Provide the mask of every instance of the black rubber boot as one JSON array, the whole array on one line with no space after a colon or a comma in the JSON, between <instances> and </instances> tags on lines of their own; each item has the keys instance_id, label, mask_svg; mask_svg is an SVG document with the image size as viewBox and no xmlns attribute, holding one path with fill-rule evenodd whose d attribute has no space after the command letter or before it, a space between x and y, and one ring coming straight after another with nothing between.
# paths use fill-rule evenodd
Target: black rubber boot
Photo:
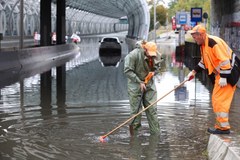
<instances>
[{"instance_id":1,"label":"black rubber boot","mask_svg":"<svg viewBox=\"0 0 240 160\"><path fill-rule=\"evenodd\" d=\"M230 134L230 130L229 129L227 130L222 130L214 128L208 128L208 130L207 131L212 134Z\"/></svg>"}]
</instances>

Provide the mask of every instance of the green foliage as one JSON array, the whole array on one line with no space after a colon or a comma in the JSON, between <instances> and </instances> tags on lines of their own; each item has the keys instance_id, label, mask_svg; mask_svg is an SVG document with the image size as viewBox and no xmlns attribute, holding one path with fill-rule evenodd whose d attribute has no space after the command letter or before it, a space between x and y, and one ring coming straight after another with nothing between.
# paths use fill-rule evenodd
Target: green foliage
<instances>
[{"instance_id":1,"label":"green foliage","mask_svg":"<svg viewBox=\"0 0 240 160\"><path fill-rule=\"evenodd\" d=\"M167 16L167 9L162 5L157 5L156 8L156 22L159 22L161 26L162 25L165 25L166 20ZM150 29L151 31L154 27L153 28L154 20L154 7L152 7L150 11Z\"/></svg>"},{"instance_id":2,"label":"green foliage","mask_svg":"<svg viewBox=\"0 0 240 160\"><path fill-rule=\"evenodd\" d=\"M156 8L156 14L157 12L156 16L156 20L160 22L159 23L162 25L165 25L167 14L167 9L162 5L158 5Z\"/></svg>"}]
</instances>

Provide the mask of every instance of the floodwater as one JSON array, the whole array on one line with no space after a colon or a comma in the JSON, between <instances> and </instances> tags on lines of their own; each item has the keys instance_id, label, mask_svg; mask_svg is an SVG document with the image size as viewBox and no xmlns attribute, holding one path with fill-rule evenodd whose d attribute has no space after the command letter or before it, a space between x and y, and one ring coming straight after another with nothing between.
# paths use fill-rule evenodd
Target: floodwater
<instances>
[{"instance_id":1,"label":"floodwater","mask_svg":"<svg viewBox=\"0 0 240 160\"><path fill-rule=\"evenodd\" d=\"M164 55L166 66L161 75L154 78L158 89L158 98L165 96L168 92L172 90L168 95L158 102L158 113L161 129L160 136L153 136L149 134L148 124L145 116L143 113L142 126L137 137L130 137L128 125L124 125L108 136L109 140L107 143L101 143L98 138L106 134L128 119L130 110L126 88L126 79L123 73L123 60L118 67L102 67L98 59L98 42L99 38L83 38L80 45L81 51L81 56L66 64L66 89L64 93L65 98L61 99L61 104L56 97L56 78L54 69L52 72L51 100L50 104L45 104L40 91L41 85L40 76L38 75L25 79L22 83L17 83L1 89L0 110L0 159L7 160L43 160L48 159L67 160L84 160L88 159L95 160L156 160L160 159L167 160L194 160L207 159L207 145L209 136L206 132L207 127L214 125L214 115L212 111L210 99L211 95L210 91L200 78L187 82L179 89L173 90L177 86L183 81L189 70L183 62L178 60L175 50L175 41L166 41L158 44L160 50ZM233 101L232 126L234 131L239 133L239 112L237 99L235 97ZM123 44L123 55L128 52L126 44Z\"/></svg>"}]
</instances>

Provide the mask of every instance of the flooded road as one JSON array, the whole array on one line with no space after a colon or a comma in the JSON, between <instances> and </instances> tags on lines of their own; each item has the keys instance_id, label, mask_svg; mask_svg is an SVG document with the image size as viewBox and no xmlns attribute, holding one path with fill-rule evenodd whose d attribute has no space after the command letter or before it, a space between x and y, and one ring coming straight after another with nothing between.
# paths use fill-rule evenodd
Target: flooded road
<instances>
[{"instance_id":1,"label":"flooded road","mask_svg":"<svg viewBox=\"0 0 240 160\"><path fill-rule=\"evenodd\" d=\"M211 93L198 78L184 84L184 86L174 91L162 100L158 102L158 114L161 131L160 136L151 136L149 132L148 125L145 115L143 113L142 127L138 136L131 138L127 124L109 136L109 143L100 143L98 138L110 131L129 118L130 109L127 92L126 79L123 73L123 60L116 69L116 67L102 67L98 59L98 38L89 38L80 44L81 52L81 56L73 60L67 64L66 81L66 99L58 103L56 96L56 80L53 70L52 83L51 104L45 106L40 100L40 75L25 79L23 83L18 83L1 89L0 112L0 159L35 160L53 159L62 160L84 160L88 159L95 160L117 160L121 159L134 160L156 160L160 159L167 160L194 160L207 159L207 154L206 150L209 136L206 132L207 127L214 125L214 115L212 111L210 99ZM160 75L154 78L158 89L158 99L183 81L189 71L183 62L177 60L175 52L175 46L173 42L159 44L159 49L164 55L166 63L166 70ZM239 133L239 113L239 104L235 98L233 102L233 109L231 123L234 131ZM125 56L128 52L126 44L123 44L123 53Z\"/></svg>"}]
</instances>

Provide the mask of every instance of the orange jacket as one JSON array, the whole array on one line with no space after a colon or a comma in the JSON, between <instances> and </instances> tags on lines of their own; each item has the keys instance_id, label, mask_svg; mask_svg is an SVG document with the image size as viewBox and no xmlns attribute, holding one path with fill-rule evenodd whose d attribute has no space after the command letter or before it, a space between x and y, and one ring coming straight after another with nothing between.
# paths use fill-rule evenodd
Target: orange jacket
<instances>
[{"instance_id":1,"label":"orange jacket","mask_svg":"<svg viewBox=\"0 0 240 160\"><path fill-rule=\"evenodd\" d=\"M225 41L218 37L210 35L207 34L205 41L205 45L201 45L201 60L198 64L197 68L194 70L198 71L202 69L208 69L208 73L210 75L213 71L215 74L219 74L220 72L220 76L226 78L231 74L231 63L230 61L232 57L232 52L231 48L227 45Z\"/></svg>"}]
</instances>

